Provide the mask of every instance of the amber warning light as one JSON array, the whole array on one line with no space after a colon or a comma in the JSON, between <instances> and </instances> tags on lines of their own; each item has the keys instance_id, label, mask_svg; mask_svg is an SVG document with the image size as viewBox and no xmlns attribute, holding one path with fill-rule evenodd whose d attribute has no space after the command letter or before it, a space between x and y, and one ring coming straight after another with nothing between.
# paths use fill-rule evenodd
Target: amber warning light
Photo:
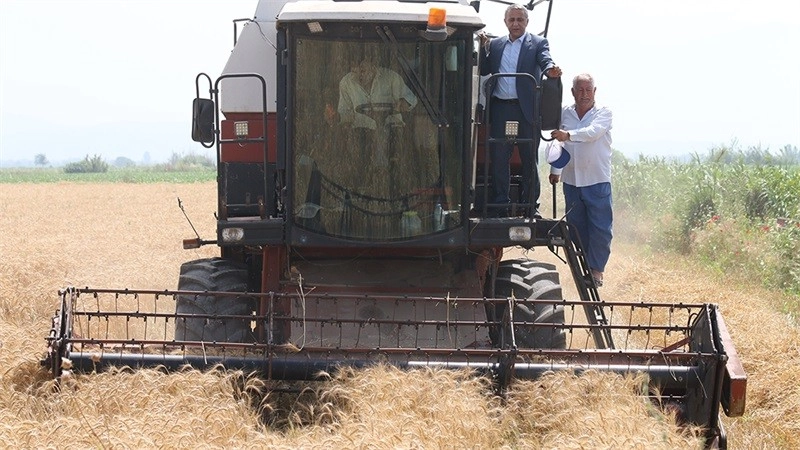
<instances>
[{"instance_id":1,"label":"amber warning light","mask_svg":"<svg viewBox=\"0 0 800 450\"><path fill-rule=\"evenodd\" d=\"M446 22L446 10L441 8L430 8L428 17L427 28L425 32L425 37L429 40L441 41L447 39Z\"/></svg>"}]
</instances>

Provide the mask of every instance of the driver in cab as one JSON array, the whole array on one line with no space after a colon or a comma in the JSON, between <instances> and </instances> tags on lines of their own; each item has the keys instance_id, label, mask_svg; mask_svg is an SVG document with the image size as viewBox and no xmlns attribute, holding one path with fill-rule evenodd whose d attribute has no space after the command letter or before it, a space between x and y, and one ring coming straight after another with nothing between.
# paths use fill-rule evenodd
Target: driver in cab
<instances>
[{"instance_id":1,"label":"driver in cab","mask_svg":"<svg viewBox=\"0 0 800 450\"><path fill-rule=\"evenodd\" d=\"M337 113L341 124L349 124L354 128L363 128L375 130L380 126L400 127L404 125L402 113L410 111L417 103L417 98L405 83L400 75L393 71L376 65L374 60L367 58L352 63L351 71L342 78L339 84L339 98L337 112L329 104L326 110L326 117L329 123L335 122Z\"/></svg>"}]
</instances>

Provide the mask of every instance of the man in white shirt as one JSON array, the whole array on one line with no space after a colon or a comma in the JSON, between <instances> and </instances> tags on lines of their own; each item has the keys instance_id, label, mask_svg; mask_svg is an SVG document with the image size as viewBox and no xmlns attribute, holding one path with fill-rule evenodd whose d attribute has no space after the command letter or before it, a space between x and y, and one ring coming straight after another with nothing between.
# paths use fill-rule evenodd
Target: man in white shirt
<instances>
[{"instance_id":1,"label":"man in white shirt","mask_svg":"<svg viewBox=\"0 0 800 450\"><path fill-rule=\"evenodd\" d=\"M411 110L417 103L417 99L399 74L393 71L379 66L369 57L353 64L351 70L340 80L338 106L335 112L328 107L325 113L329 123L335 123L338 116L339 123L350 126L355 133L355 145L365 150L364 157L374 157L377 165L384 167L388 166L389 154L402 138L405 123L402 114ZM366 152L372 148L372 155Z\"/></svg>"},{"instance_id":2,"label":"man in white shirt","mask_svg":"<svg viewBox=\"0 0 800 450\"><path fill-rule=\"evenodd\" d=\"M341 123L350 124L355 128L367 128L375 130L378 125L375 119L370 115L380 104L388 114L385 119L385 124L392 126L400 126L404 125L401 113L411 110L417 104L417 99L397 72L377 66L372 60L366 59L354 66L340 81L338 111Z\"/></svg>"},{"instance_id":3,"label":"man in white shirt","mask_svg":"<svg viewBox=\"0 0 800 450\"><path fill-rule=\"evenodd\" d=\"M567 220L577 231L596 286L602 286L604 270L610 255L610 246L612 235L611 154L611 144L612 112L606 107L595 104L596 87L590 74L579 74L573 80L572 93L576 104L562 108L561 129L552 131L551 136L564 144L564 150L570 153L570 160L562 170L552 167L549 179L552 185L562 180L567 212Z\"/></svg>"}]
</instances>

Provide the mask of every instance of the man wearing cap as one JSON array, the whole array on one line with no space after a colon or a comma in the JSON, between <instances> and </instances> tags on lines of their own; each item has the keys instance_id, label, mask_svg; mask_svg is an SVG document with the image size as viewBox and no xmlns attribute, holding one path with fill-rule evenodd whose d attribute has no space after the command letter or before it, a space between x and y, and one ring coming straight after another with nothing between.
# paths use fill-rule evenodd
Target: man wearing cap
<instances>
[{"instance_id":1,"label":"man wearing cap","mask_svg":"<svg viewBox=\"0 0 800 450\"><path fill-rule=\"evenodd\" d=\"M533 140L527 143L518 143L522 165L522 184L519 202L532 204L535 214L540 191L536 162L540 132L535 125L535 82L528 77L496 77L494 85L487 87L487 96L491 97L488 102L491 121L490 135L494 138L504 138L506 121L515 121L519 123L518 138ZM506 9L504 21L509 34L490 40L486 34L478 34L481 41L481 75L509 73L523 73L531 75L537 85L541 83L542 73L552 78L561 76L562 70L551 60L548 39L525 31L528 24L528 11L522 5L511 5ZM510 141L492 144L490 155L492 173L492 197L490 203L506 205L510 203L510 161L514 146ZM506 207L494 212L500 216L506 215Z\"/></svg>"},{"instance_id":2,"label":"man wearing cap","mask_svg":"<svg viewBox=\"0 0 800 450\"><path fill-rule=\"evenodd\" d=\"M612 232L611 157L612 153L611 144L612 113L609 108L595 104L596 89L592 75L580 74L573 79L572 94L576 104L562 108L561 129L552 131L551 136L563 144L564 150L569 153L569 161L560 170L555 163L551 168L549 180L552 185L562 181L568 222L574 226L580 238L596 286L602 286L604 269L609 258Z\"/></svg>"}]
</instances>

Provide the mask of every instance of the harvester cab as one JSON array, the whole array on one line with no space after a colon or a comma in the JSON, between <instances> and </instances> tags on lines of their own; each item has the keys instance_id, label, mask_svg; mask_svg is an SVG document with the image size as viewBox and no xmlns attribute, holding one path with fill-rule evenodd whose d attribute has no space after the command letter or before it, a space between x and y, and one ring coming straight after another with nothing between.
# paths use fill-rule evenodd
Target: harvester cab
<instances>
[{"instance_id":1,"label":"harvester cab","mask_svg":"<svg viewBox=\"0 0 800 450\"><path fill-rule=\"evenodd\" d=\"M360 328L336 346L384 347L388 329L395 328L393 346L447 348L511 345L499 322L508 307L504 304L457 308L452 299L516 295L529 299L533 281L522 282L523 292L514 293L511 278L546 277L543 298L561 299L555 267L527 261L501 262L504 248L568 243L561 236L567 224L538 222L530 216L488 220L480 206L486 183L475 174L485 145L476 145L477 85L475 35L484 25L474 6L461 2L436 4L397 2L287 2L276 12L275 35L264 38L264 25L246 26L235 48L227 69L212 85L210 77L198 76L199 84L209 83L209 99L195 99L194 139L218 146L220 180L217 241L222 249L222 264L240 263L248 275L241 280L252 292L294 292L306 286L317 294L357 296L330 303L306 303L340 320L347 315L382 324L373 330ZM251 329L255 341L296 344L294 335L309 336L307 319L302 332L292 320L276 321L266 328L262 323ZM530 347L565 346L565 332L551 327L515 337ZM458 327L414 325L414 331L398 324L410 320L444 321L466 316L468 323L498 322L476 331L473 326ZM517 311L518 319L540 323L561 323L562 309L557 306L550 311ZM364 295L435 298L432 303L365 301ZM583 293L593 290L580 255L572 251ZM273 71L262 71L254 64L267 49L278 54ZM293 316L290 300L271 305ZM611 335L598 333L604 347L610 346ZM182 298L178 303L192 310L196 303ZM180 288L209 289L215 286L190 284ZM334 331L319 324L315 333ZM218 103L225 118L212 113ZM250 73L240 71L250 61Z\"/></svg>"},{"instance_id":2,"label":"harvester cab","mask_svg":"<svg viewBox=\"0 0 800 450\"><path fill-rule=\"evenodd\" d=\"M217 151L217 239L187 239L185 249L216 243L221 256L182 264L177 290L64 289L48 340L46 363L57 377L66 371L92 372L112 365L207 368L217 365L254 370L274 380L313 380L340 367L386 363L405 368L422 367L466 368L492 376L501 392L514 378L533 378L549 370L601 370L619 373L648 372L658 401L673 404L687 422L707 427L709 442L724 438L718 418L720 403L731 416L743 413L746 380L716 305L602 301L568 222L536 216L532 204L516 203L511 217L488 218L486 153L490 147L479 98L482 82L477 73L477 34L484 26L476 2L340 1L318 0L280 2L260 0L254 19L245 23L221 76L197 75L191 138ZM536 260L503 258L506 248L554 248L568 267L580 298L564 301L557 266ZM538 84L540 123L553 123L560 106L560 93Z\"/></svg>"}]
</instances>

